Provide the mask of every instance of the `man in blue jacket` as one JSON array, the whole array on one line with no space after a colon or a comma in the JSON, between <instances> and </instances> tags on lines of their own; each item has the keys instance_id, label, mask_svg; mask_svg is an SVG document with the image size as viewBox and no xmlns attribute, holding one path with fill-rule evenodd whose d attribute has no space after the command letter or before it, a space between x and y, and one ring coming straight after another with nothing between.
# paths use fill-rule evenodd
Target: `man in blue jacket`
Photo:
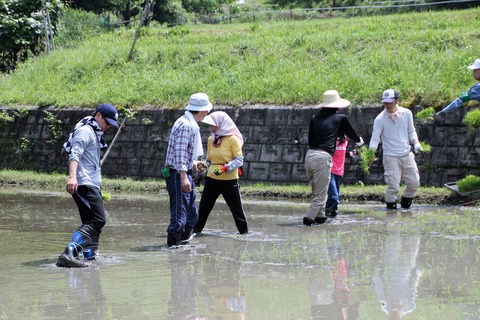
<instances>
[{"instance_id":1,"label":"man in blue jacket","mask_svg":"<svg viewBox=\"0 0 480 320\"><path fill-rule=\"evenodd\" d=\"M480 82L476 82L467 92L463 92L458 98L453 101L446 107L433 116L438 116L439 114L451 112L461 107L465 103L471 100L476 100L480 102ZM473 64L466 68L473 71L473 76L476 81L480 81L480 59L476 59Z\"/></svg>"}]
</instances>

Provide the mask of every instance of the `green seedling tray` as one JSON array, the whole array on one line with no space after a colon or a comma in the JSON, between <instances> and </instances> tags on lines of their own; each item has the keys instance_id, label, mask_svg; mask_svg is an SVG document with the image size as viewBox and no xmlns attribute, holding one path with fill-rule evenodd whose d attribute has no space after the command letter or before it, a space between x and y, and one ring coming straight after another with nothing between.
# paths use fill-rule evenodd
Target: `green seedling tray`
<instances>
[{"instance_id":1,"label":"green seedling tray","mask_svg":"<svg viewBox=\"0 0 480 320\"><path fill-rule=\"evenodd\" d=\"M472 194L480 192L480 190L475 190L467 192L460 192L458 189L457 183L455 182L451 182L449 183L445 183L444 186L453 191L457 194L461 196L468 196Z\"/></svg>"}]
</instances>

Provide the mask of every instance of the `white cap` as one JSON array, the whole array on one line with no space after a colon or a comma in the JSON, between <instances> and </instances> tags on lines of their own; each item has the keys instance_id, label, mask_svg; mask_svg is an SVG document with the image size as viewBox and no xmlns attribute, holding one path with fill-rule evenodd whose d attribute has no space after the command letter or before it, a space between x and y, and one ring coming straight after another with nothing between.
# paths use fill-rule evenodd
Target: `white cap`
<instances>
[{"instance_id":1,"label":"white cap","mask_svg":"<svg viewBox=\"0 0 480 320\"><path fill-rule=\"evenodd\" d=\"M392 89L386 89L382 94L382 102L390 103L392 102L399 97L398 93L396 90Z\"/></svg>"},{"instance_id":2,"label":"white cap","mask_svg":"<svg viewBox=\"0 0 480 320\"><path fill-rule=\"evenodd\" d=\"M194 111L209 111L212 109L212 105L209 100L208 95L204 93L197 93L192 95L191 96L189 102L189 103L186 108L187 110Z\"/></svg>"},{"instance_id":3,"label":"white cap","mask_svg":"<svg viewBox=\"0 0 480 320\"><path fill-rule=\"evenodd\" d=\"M467 69L473 70L480 69L480 59L476 59L473 64L467 67Z\"/></svg>"}]
</instances>

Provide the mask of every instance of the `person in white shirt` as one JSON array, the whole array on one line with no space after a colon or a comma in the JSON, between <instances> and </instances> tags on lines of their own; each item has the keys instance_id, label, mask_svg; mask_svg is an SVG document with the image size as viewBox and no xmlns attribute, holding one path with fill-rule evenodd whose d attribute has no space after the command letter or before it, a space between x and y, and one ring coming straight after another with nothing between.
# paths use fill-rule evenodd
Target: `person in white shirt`
<instances>
[{"instance_id":1,"label":"person in white shirt","mask_svg":"<svg viewBox=\"0 0 480 320\"><path fill-rule=\"evenodd\" d=\"M369 148L376 150L380 142L382 142L383 154L384 180L387 185L386 194L386 208L390 210L396 210L401 180L406 184L400 203L402 208L407 209L411 207L413 199L420 186L420 179L414 153L412 152L411 145L413 145L415 153L422 150L413 121L413 116L411 111L398 105L398 92L393 89L388 89L383 92L382 97L382 102L385 109L375 118L373 128L372 137L370 141Z\"/></svg>"}]
</instances>

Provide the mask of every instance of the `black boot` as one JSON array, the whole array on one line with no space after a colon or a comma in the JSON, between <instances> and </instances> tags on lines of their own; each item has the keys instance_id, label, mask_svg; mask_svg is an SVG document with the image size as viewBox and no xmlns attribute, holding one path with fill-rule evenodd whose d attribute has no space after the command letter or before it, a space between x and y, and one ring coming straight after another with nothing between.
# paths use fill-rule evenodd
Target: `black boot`
<instances>
[{"instance_id":1,"label":"black boot","mask_svg":"<svg viewBox=\"0 0 480 320\"><path fill-rule=\"evenodd\" d=\"M405 209L409 209L411 207L413 200L413 198L409 198L402 196L401 201L401 207Z\"/></svg>"},{"instance_id":2,"label":"black boot","mask_svg":"<svg viewBox=\"0 0 480 320\"><path fill-rule=\"evenodd\" d=\"M333 218L337 216L338 214L338 208L334 207L329 207L331 208L326 208L326 211L325 216Z\"/></svg>"},{"instance_id":3,"label":"black boot","mask_svg":"<svg viewBox=\"0 0 480 320\"><path fill-rule=\"evenodd\" d=\"M181 240L182 233L169 232L167 236L167 246L170 247L179 245Z\"/></svg>"},{"instance_id":4,"label":"black boot","mask_svg":"<svg viewBox=\"0 0 480 320\"><path fill-rule=\"evenodd\" d=\"M303 220L303 224L307 226L310 226L314 224L314 220L310 218L306 217L304 217Z\"/></svg>"},{"instance_id":5,"label":"black boot","mask_svg":"<svg viewBox=\"0 0 480 320\"><path fill-rule=\"evenodd\" d=\"M80 248L72 242L68 244L64 251L59 257L56 263L57 268L58 267L71 268L81 268L89 266L90 265L85 262L81 260L80 261L79 254Z\"/></svg>"},{"instance_id":6,"label":"black boot","mask_svg":"<svg viewBox=\"0 0 480 320\"><path fill-rule=\"evenodd\" d=\"M324 223L329 219L325 216L319 216L321 217L316 217L314 220L315 224L322 224Z\"/></svg>"},{"instance_id":7,"label":"black boot","mask_svg":"<svg viewBox=\"0 0 480 320\"><path fill-rule=\"evenodd\" d=\"M397 203L395 202L387 202L386 205L387 210L397 210Z\"/></svg>"},{"instance_id":8,"label":"black boot","mask_svg":"<svg viewBox=\"0 0 480 320\"><path fill-rule=\"evenodd\" d=\"M65 250L59 257L56 264L58 267L75 268L87 267L89 265L84 260L85 256L84 254L84 250L87 255L86 259L94 259L95 249L98 253L98 241L100 232L96 230L91 226L86 224L82 224L72 235L72 240L67 246ZM93 247L89 249L85 249L92 245Z\"/></svg>"}]
</instances>

